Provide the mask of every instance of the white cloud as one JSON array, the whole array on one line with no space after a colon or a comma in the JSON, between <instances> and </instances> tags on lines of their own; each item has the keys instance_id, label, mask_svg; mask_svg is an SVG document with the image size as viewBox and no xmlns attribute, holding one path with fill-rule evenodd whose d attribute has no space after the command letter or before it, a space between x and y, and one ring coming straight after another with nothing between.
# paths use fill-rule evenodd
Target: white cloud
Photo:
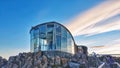
<instances>
[{"instance_id":1,"label":"white cloud","mask_svg":"<svg viewBox=\"0 0 120 68\"><path fill-rule=\"evenodd\" d=\"M95 52L99 54L120 54L120 39L116 39L116 40L110 42L114 42L112 44L108 44L101 46L95 46L89 47L89 51L88 52L90 53Z\"/></svg>"},{"instance_id":2,"label":"white cloud","mask_svg":"<svg viewBox=\"0 0 120 68\"><path fill-rule=\"evenodd\" d=\"M120 44L115 44L117 45L107 46L106 45L102 47L93 47L89 48L89 52L88 50L89 53L95 52L99 54L120 54Z\"/></svg>"},{"instance_id":3,"label":"white cloud","mask_svg":"<svg viewBox=\"0 0 120 68\"><path fill-rule=\"evenodd\" d=\"M97 43L93 40L83 40L81 41L80 39L80 43L78 40L76 43L82 45L84 45L87 46L85 45L90 46L95 43Z\"/></svg>"},{"instance_id":4,"label":"white cloud","mask_svg":"<svg viewBox=\"0 0 120 68\"><path fill-rule=\"evenodd\" d=\"M76 17L66 25L68 29L72 32L73 36L84 35L92 35L101 33L115 30L120 30L120 19L119 21L120 17L120 16L118 16L119 18L118 18L114 20L114 19L111 21L109 21L110 23L100 26L95 26L95 24L101 23L101 21L107 20L114 16L119 15L120 13L120 0L107 0L106 2L102 3L95 7L94 7L91 9L81 14Z\"/></svg>"}]
</instances>

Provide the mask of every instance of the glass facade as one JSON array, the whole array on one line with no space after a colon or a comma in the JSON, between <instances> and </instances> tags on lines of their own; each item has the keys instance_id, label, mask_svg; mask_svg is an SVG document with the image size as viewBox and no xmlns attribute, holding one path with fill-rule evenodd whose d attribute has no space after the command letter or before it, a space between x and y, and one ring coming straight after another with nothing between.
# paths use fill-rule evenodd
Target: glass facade
<instances>
[{"instance_id":1,"label":"glass facade","mask_svg":"<svg viewBox=\"0 0 120 68\"><path fill-rule=\"evenodd\" d=\"M75 53L75 49L74 40L70 32L62 25L58 23L52 22L48 22L50 23L46 23L38 25L34 27L32 27L32 29L30 31L31 39L30 37L31 43L30 42L31 46L31 52L36 52L40 50L43 51L60 51L69 53L73 54Z\"/></svg>"}]
</instances>

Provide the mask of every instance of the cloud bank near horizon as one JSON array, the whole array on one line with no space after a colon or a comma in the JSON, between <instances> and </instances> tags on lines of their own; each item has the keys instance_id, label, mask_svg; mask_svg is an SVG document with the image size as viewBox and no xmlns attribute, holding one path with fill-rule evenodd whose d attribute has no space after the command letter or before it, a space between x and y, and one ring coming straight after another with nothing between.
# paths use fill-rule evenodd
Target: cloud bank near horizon
<instances>
[{"instance_id":1,"label":"cloud bank near horizon","mask_svg":"<svg viewBox=\"0 0 120 68\"><path fill-rule=\"evenodd\" d=\"M114 43L104 45L102 46L95 46L89 47L88 53L89 52L90 53L95 52L99 54L120 54L120 39L117 39L112 42Z\"/></svg>"},{"instance_id":2,"label":"cloud bank near horizon","mask_svg":"<svg viewBox=\"0 0 120 68\"><path fill-rule=\"evenodd\" d=\"M120 30L120 0L108 0L106 1L102 3L101 3L95 7L92 8L87 11L84 12L79 15L71 20L71 21L66 24L66 27L72 32L73 36L77 36L82 35L88 36L97 34L107 32L116 30Z\"/></svg>"}]
</instances>

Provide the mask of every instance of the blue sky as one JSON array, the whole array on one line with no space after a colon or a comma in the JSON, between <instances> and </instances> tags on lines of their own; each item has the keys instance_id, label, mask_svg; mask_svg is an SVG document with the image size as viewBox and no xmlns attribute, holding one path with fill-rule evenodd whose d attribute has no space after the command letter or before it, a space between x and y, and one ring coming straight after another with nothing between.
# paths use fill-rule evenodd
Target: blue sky
<instances>
[{"instance_id":1,"label":"blue sky","mask_svg":"<svg viewBox=\"0 0 120 68\"><path fill-rule=\"evenodd\" d=\"M73 34L73 36L75 32L72 31L75 29L71 29L68 25L74 26L74 24L78 24L82 22L73 22L70 20L76 20L80 18L78 17L77 19L76 17L83 14L83 15L85 14L84 12L88 11L88 13L90 9L106 1L104 0L67 0L25 0L0 0L0 56L2 56L6 58L11 55L16 55L20 52L28 52L30 49L30 38L29 31L31 28L31 26L34 26L38 24L50 21L56 21L68 27ZM93 34L89 36L85 36L87 35L83 33L79 34L79 30L77 36L74 36L75 39L77 44L81 44L89 46L98 46L106 44L105 42L109 42L110 43L109 41L115 40L119 38L120 32L119 30L113 30L111 31L107 31L95 34L93 32ZM108 22L100 21L102 25L102 23L106 23ZM118 18L120 18L120 16L118 13ZM114 19L114 17L110 17L113 19ZM88 43L88 42L92 42L93 43ZM107 21L107 20L108 19L104 20ZM79 28L79 27L80 26L76 27ZM99 23L98 26L100 25ZM104 39L105 41L102 40ZM89 35L89 33L87 34ZM95 41L97 42L94 42Z\"/></svg>"}]
</instances>

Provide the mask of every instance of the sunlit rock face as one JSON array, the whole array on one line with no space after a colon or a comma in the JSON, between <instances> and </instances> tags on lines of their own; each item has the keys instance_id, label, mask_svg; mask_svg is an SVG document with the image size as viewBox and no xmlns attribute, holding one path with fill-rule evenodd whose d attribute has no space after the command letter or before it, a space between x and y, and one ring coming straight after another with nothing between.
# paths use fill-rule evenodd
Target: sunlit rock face
<instances>
[{"instance_id":1,"label":"sunlit rock face","mask_svg":"<svg viewBox=\"0 0 120 68\"><path fill-rule=\"evenodd\" d=\"M62 25L58 23L54 22L49 22L41 24L35 26L31 28L30 33L31 37L30 38L31 43L30 41L31 47L31 52L38 52L39 50L42 51L58 51L65 52L73 54L75 54L75 46L76 46L73 38L72 35L68 29Z\"/></svg>"}]
</instances>

